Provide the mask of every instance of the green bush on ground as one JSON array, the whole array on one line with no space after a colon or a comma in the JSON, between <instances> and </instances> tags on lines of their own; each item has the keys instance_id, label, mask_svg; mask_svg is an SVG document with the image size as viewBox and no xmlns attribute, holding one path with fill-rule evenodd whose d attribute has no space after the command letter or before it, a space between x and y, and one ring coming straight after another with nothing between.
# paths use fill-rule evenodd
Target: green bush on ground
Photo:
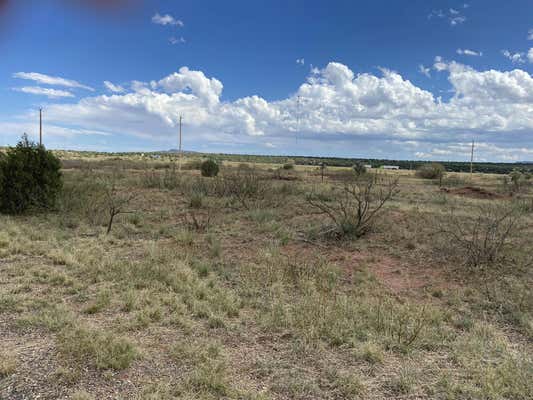
<instances>
[{"instance_id":1,"label":"green bush on ground","mask_svg":"<svg viewBox=\"0 0 533 400\"><path fill-rule=\"evenodd\" d=\"M217 163L213 160L207 160L202 163L201 168L201 172L202 176L207 177L213 177L217 176L219 171L219 167Z\"/></svg>"},{"instance_id":2,"label":"green bush on ground","mask_svg":"<svg viewBox=\"0 0 533 400\"><path fill-rule=\"evenodd\" d=\"M32 207L39 208L49 208L54 206L58 195L62 187L61 164L58 158L42 146L29 141L25 134L15 148L8 149L6 156L0 157L0 212L14 214L20 214Z\"/></svg>"},{"instance_id":3,"label":"green bush on ground","mask_svg":"<svg viewBox=\"0 0 533 400\"><path fill-rule=\"evenodd\" d=\"M445 169L443 165L438 163L433 163L429 164L425 164L420 167L416 173L418 177L425 179L435 179L442 180L445 174Z\"/></svg>"}]
</instances>

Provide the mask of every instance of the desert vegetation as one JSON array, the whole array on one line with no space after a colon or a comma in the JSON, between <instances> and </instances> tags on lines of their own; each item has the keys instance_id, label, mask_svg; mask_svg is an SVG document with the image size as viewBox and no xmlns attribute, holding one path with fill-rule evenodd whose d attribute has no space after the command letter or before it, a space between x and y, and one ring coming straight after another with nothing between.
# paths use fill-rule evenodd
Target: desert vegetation
<instances>
[{"instance_id":1,"label":"desert vegetation","mask_svg":"<svg viewBox=\"0 0 533 400\"><path fill-rule=\"evenodd\" d=\"M528 399L533 397L533 303L532 288L533 221L531 180L525 176L449 173L427 177L411 171L378 171L347 167L303 166L285 159L278 163L258 163L242 157L208 160L189 155L179 170L172 156L159 160L120 155L61 154L62 170L52 168L53 202L0 215L0 398L83 399L127 398L132 399ZM10 176L0 167L1 187ZM2 190L2 204L12 204L4 198L12 195Z\"/></svg>"}]
</instances>

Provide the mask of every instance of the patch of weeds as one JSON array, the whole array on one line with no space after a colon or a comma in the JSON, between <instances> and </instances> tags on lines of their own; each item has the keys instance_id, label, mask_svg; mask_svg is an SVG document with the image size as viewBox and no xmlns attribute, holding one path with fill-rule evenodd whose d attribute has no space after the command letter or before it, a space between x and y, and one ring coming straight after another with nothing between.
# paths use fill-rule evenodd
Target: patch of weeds
<instances>
[{"instance_id":1,"label":"patch of weeds","mask_svg":"<svg viewBox=\"0 0 533 400\"><path fill-rule=\"evenodd\" d=\"M10 238L7 232L0 232L0 249L7 248L8 248L11 242Z\"/></svg>"},{"instance_id":2,"label":"patch of weeds","mask_svg":"<svg viewBox=\"0 0 533 400\"><path fill-rule=\"evenodd\" d=\"M23 316L17 320L17 326L23 329L26 327L39 327L44 328L52 332L58 332L67 327L73 325L74 321L74 317L68 308L63 305L52 305L50 306L46 306L40 310L35 314Z\"/></svg>"},{"instance_id":3,"label":"patch of weeds","mask_svg":"<svg viewBox=\"0 0 533 400\"><path fill-rule=\"evenodd\" d=\"M233 391L229 383L226 364L221 347L217 342L207 341L199 341L195 342L185 341L179 341L170 349L170 356L179 363L186 365L190 371L187 375L185 383L185 387L195 392L204 395L209 395L218 398L229 396Z\"/></svg>"},{"instance_id":4,"label":"patch of weeds","mask_svg":"<svg viewBox=\"0 0 533 400\"><path fill-rule=\"evenodd\" d=\"M195 391L205 394L209 394L216 398L220 398L230 396L233 391L230 385L226 370L226 364L222 362L215 362L211 361L198 365L187 379L186 385Z\"/></svg>"},{"instance_id":5,"label":"patch of weeds","mask_svg":"<svg viewBox=\"0 0 533 400\"><path fill-rule=\"evenodd\" d=\"M328 389L332 390L337 393L339 398L344 399L361 399L366 392L366 388L360 377L358 375L350 373L341 373L335 372L330 374L329 378L330 384Z\"/></svg>"},{"instance_id":6,"label":"patch of weeds","mask_svg":"<svg viewBox=\"0 0 533 400\"><path fill-rule=\"evenodd\" d=\"M140 213L136 212L135 212L131 214L130 213L128 220L128 222L138 228L142 226L142 216Z\"/></svg>"},{"instance_id":7,"label":"patch of weeds","mask_svg":"<svg viewBox=\"0 0 533 400\"><path fill-rule=\"evenodd\" d=\"M366 362L370 364L379 364L383 363L384 355L382 347L378 344L372 341L368 341L355 348L354 354L356 359L362 361Z\"/></svg>"},{"instance_id":8,"label":"patch of weeds","mask_svg":"<svg viewBox=\"0 0 533 400\"><path fill-rule=\"evenodd\" d=\"M48 282L53 286L59 286L70 287L74 285L74 280L65 274L61 272L51 272L48 278Z\"/></svg>"},{"instance_id":9,"label":"patch of weeds","mask_svg":"<svg viewBox=\"0 0 533 400\"><path fill-rule=\"evenodd\" d=\"M174 237L175 241L179 244L190 247L190 246L194 245L195 235L191 230L187 229L182 229L177 232Z\"/></svg>"},{"instance_id":10,"label":"patch of weeds","mask_svg":"<svg viewBox=\"0 0 533 400\"><path fill-rule=\"evenodd\" d=\"M453 326L457 329L459 329L465 331L470 331L474 325L474 322L471 316L467 314L463 313L460 314L455 316L452 321Z\"/></svg>"},{"instance_id":11,"label":"patch of weeds","mask_svg":"<svg viewBox=\"0 0 533 400\"><path fill-rule=\"evenodd\" d=\"M196 259L191 261L191 268L195 270L200 278L204 278L208 277L211 269L211 266L206 262Z\"/></svg>"},{"instance_id":12,"label":"patch of weeds","mask_svg":"<svg viewBox=\"0 0 533 400\"><path fill-rule=\"evenodd\" d=\"M154 306L142 308L142 309L134 314L130 319L121 321L117 325L118 329L122 330L126 330L133 331L138 330L145 329L149 327L151 323L158 322L162 321L163 315L163 311L161 307L154 305Z\"/></svg>"},{"instance_id":13,"label":"patch of weeds","mask_svg":"<svg viewBox=\"0 0 533 400\"><path fill-rule=\"evenodd\" d=\"M281 229L276 230L275 235L277 239L278 239L281 246L284 246L288 244L291 238L291 234L290 231L284 228L279 228Z\"/></svg>"},{"instance_id":14,"label":"patch of weeds","mask_svg":"<svg viewBox=\"0 0 533 400\"><path fill-rule=\"evenodd\" d=\"M203 204L204 195L202 193L198 192L194 192L190 195L189 202L189 207L193 209L198 209L202 208Z\"/></svg>"},{"instance_id":15,"label":"patch of weeds","mask_svg":"<svg viewBox=\"0 0 533 400\"><path fill-rule=\"evenodd\" d=\"M276 393L280 394L283 398L300 399L321 398L321 392L320 388L315 380L307 376L304 372L297 368L291 368L285 371L279 371L275 376L271 390Z\"/></svg>"},{"instance_id":16,"label":"patch of weeds","mask_svg":"<svg viewBox=\"0 0 533 400\"><path fill-rule=\"evenodd\" d=\"M121 370L129 367L132 362L137 358L138 354L134 346L129 340L119 337L110 332L104 332L91 330L81 327L75 327L73 328L64 330L58 338L58 346L61 353L80 362L86 362L88 359L92 365L99 369L110 369Z\"/></svg>"},{"instance_id":17,"label":"patch of weeds","mask_svg":"<svg viewBox=\"0 0 533 400\"><path fill-rule=\"evenodd\" d=\"M125 312L129 312L133 311L136 307L137 306L138 298L137 292L133 289L128 289L123 295L123 303L121 309Z\"/></svg>"},{"instance_id":18,"label":"patch of weeds","mask_svg":"<svg viewBox=\"0 0 533 400\"><path fill-rule=\"evenodd\" d=\"M485 323L476 323L470 331L457 338L452 348L454 359L463 369L465 375L469 377L468 385L473 394L473 398L496 399L530 399L533 392L533 381L530 376L533 369L533 360L525 349L510 349L506 337L489 324Z\"/></svg>"},{"instance_id":19,"label":"patch of weeds","mask_svg":"<svg viewBox=\"0 0 533 400\"><path fill-rule=\"evenodd\" d=\"M95 400L95 397L89 393L83 390L79 391L77 391L72 394L71 399L74 400Z\"/></svg>"},{"instance_id":20,"label":"patch of weeds","mask_svg":"<svg viewBox=\"0 0 533 400\"><path fill-rule=\"evenodd\" d=\"M12 374L16 371L17 361L15 357L9 354L2 352L0 352L0 378L4 378Z\"/></svg>"},{"instance_id":21,"label":"patch of weeds","mask_svg":"<svg viewBox=\"0 0 533 400\"><path fill-rule=\"evenodd\" d=\"M18 296L5 294L0 294L0 313L9 312L20 312L22 309L20 302L18 299Z\"/></svg>"},{"instance_id":22,"label":"patch of weeds","mask_svg":"<svg viewBox=\"0 0 533 400\"><path fill-rule=\"evenodd\" d=\"M180 390L175 388L170 383L166 382L150 383L147 386L143 387L139 395L139 400L174 400L180 396Z\"/></svg>"},{"instance_id":23,"label":"patch of weeds","mask_svg":"<svg viewBox=\"0 0 533 400\"><path fill-rule=\"evenodd\" d=\"M217 316L212 315L212 316L209 317L207 323L209 328L212 329L218 329L225 328L225 323L223 319Z\"/></svg>"},{"instance_id":24,"label":"patch of weeds","mask_svg":"<svg viewBox=\"0 0 533 400\"><path fill-rule=\"evenodd\" d=\"M69 252L65 249L60 248L56 248L51 250L48 254L48 258L56 265L62 265L67 266L76 265L76 260L72 253Z\"/></svg>"},{"instance_id":25,"label":"patch of weeds","mask_svg":"<svg viewBox=\"0 0 533 400\"><path fill-rule=\"evenodd\" d=\"M101 290L97 295L93 303L87 306L83 311L84 313L89 314L95 314L101 311L109 306L111 302L111 292L108 290Z\"/></svg>"},{"instance_id":26,"label":"patch of weeds","mask_svg":"<svg viewBox=\"0 0 533 400\"><path fill-rule=\"evenodd\" d=\"M221 256L222 250L221 244L219 239L214 235L210 233L207 237L207 242L209 246L209 253L212 258L218 258Z\"/></svg>"},{"instance_id":27,"label":"patch of weeds","mask_svg":"<svg viewBox=\"0 0 533 400\"><path fill-rule=\"evenodd\" d=\"M239 316L239 311L241 307L241 302L239 298L234 294L230 291L222 289L216 288L212 288L212 295L209 296L208 300L211 306L211 309L216 312L225 314L225 315L230 318Z\"/></svg>"},{"instance_id":28,"label":"patch of weeds","mask_svg":"<svg viewBox=\"0 0 533 400\"><path fill-rule=\"evenodd\" d=\"M81 373L79 369L71 368L60 367L53 372L53 378L58 384L70 386L78 383L81 377Z\"/></svg>"},{"instance_id":29,"label":"patch of weeds","mask_svg":"<svg viewBox=\"0 0 533 400\"><path fill-rule=\"evenodd\" d=\"M439 309L425 306L421 307L417 304L402 304L388 301L387 303L379 303L376 318L373 322L375 330L380 333L385 335L385 342L390 349L406 353L416 347L430 349L440 346L444 340L447 332L444 328L444 317Z\"/></svg>"},{"instance_id":30,"label":"patch of weeds","mask_svg":"<svg viewBox=\"0 0 533 400\"><path fill-rule=\"evenodd\" d=\"M407 363L402 365L395 376L391 380L386 383L386 388L396 395L407 395L413 392L417 382L414 367L411 363Z\"/></svg>"},{"instance_id":31,"label":"patch of weeds","mask_svg":"<svg viewBox=\"0 0 533 400\"><path fill-rule=\"evenodd\" d=\"M219 343L212 341L203 341L201 340L193 342L187 340L185 341L180 341L175 343L170 350L170 355L175 361L193 366L212 360L219 360L222 356L222 349Z\"/></svg>"},{"instance_id":32,"label":"patch of weeds","mask_svg":"<svg viewBox=\"0 0 533 400\"><path fill-rule=\"evenodd\" d=\"M271 221L275 219L275 215L273 211L268 209L255 209L248 212L248 215L251 220L259 224L264 224Z\"/></svg>"}]
</instances>

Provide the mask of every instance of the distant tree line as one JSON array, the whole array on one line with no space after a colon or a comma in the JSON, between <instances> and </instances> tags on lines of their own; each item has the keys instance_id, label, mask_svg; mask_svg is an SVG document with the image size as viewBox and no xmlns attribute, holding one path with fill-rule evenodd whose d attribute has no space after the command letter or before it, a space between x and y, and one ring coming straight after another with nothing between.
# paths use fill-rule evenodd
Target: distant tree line
<instances>
[{"instance_id":1,"label":"distant tree line","mask_svg":"<svg viewBox=\"0 0 533 400\"><path fill-rule=\"evenodd\" d=\"M254 162L283 164L291 162L297 165L316 165L317 167L325 163L327 166L346 167L352 167L357 163L365 165L370 165L374 168L378 168L384 165L396 165L405 170L418 170L421 166L433 163L428 161L394 160L384 159L344 158L327 157L283 156L255 155L216 154L216 159L238 162ZM533 163L494 163L486 162L480 163L478 162L473 164L473 168L474 172L483 173L508 174L514 170L533 171ZM448 172L470 172L470 162L439 161L439 164L443 165ZM200 157L204 154L198 154Z\"/></svg>"},{"instance_id":2,"label":"distant tree line","mask_svg":"<svg viewBox=\"0 0 533 400\"><path fill-rule=\"evenodd\" d=\"M410 160L399 160L364 158L311 157L309 156L285 156L263 155L246 155L219 153L218 154L208 153L185 152L194 155L200 158L247 163L261 163L284 164L307 165L314 165L318 167L324 164L328 166L343 167L352 167L357 163L365 165L370 165L374 168L378 168L384 165L396 165L405 170L417 170L423 165L432 163L430 161ZM490 162L475 162L473 165L474 172L481 173L509 174L514 170L518 170L526 172L533 172L533 162L502 163ZM162 152L139 152L135 153L127 152L103 153L97 152L78 152L87 156L94 156L103 155L121 157L126 157L134 155L159 155L164 158L166 157L170 158L175 157L175 152L164 151ZM439 164L443 165L447 172L470 172L470 162L439 161Z\"/></svg>"}]
</instances>

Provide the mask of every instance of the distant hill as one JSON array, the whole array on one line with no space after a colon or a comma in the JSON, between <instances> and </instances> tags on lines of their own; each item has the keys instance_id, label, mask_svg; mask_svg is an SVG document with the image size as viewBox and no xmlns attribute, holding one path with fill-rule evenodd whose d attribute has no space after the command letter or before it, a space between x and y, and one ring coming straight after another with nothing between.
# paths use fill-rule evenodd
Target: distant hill
<instances>
[{"instance_id":1,"label":"distant hill","mask_svg":"<svg viewBox=\"0 0 533 400\"><path fill-rule=\"evenodd\" d=\"M179 150L177 149L170 149L168 150L162 151L159 153L179 153ZM201 153L194 151L182 150L183 154L201 154Z\"/></svg>"}]
</instances>

